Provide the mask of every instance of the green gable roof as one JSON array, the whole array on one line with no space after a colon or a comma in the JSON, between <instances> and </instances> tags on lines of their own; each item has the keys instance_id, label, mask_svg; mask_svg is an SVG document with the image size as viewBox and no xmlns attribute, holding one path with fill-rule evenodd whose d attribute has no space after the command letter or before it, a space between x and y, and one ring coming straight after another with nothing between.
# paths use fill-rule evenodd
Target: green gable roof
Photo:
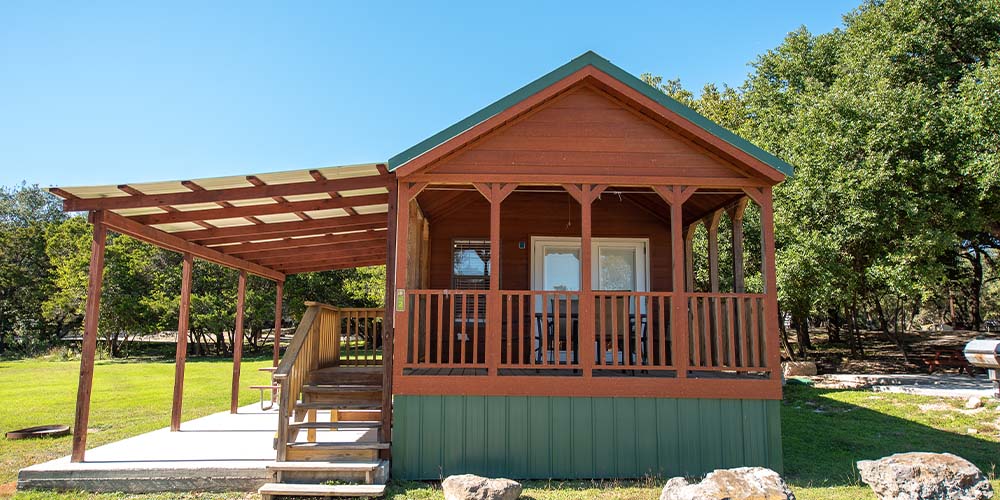
<instances>
[{"instance_id":1,"label":"green gable roof","mask_svg":"<svg viewBox=\"0 0 1000 500\"><path fill-rule=\"evenodd\" d=\"M532 95L587 66L592 66L611 76L719 138L788 176L794 174L792 166L703 116L605 59L592 51L588 51L560 67L502 98L460 121L387 160L389 171L395 170L406 163L478 124L500 113Z\"/></svg>"}]
</instances>

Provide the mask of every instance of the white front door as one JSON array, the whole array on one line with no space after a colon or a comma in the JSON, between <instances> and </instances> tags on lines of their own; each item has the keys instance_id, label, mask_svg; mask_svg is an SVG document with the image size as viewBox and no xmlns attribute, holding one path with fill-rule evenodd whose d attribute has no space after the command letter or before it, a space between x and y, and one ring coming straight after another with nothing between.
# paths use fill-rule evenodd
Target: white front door
<instances>
[{"instance_id":1,"label":"white front door","mask_svg":"<svg viewBox=\"0 0 1000 500\"><path fill-rule=\"evenodd\" d=\"M592 285L594 290L639 291L648 291L648 240L633 238L592 238L591 264ZM580 238L564 237L532 237L532 290L580 291Z\"/></svg>"}]
</instances>

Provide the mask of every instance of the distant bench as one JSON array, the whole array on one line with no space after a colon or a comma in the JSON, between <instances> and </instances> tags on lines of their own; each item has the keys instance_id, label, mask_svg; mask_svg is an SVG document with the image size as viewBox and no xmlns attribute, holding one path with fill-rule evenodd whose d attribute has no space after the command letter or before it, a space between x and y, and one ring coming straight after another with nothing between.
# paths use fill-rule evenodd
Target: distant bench
<instances>
[{"instance_id":1,"label":"distant bench","mask_svg":"<svg viewBox=\"0 0 1000 500\"><path fill-rule=\"evenodd\" d=\"M970 376L974 376L972 368L965 357L962 351L954 349L937 349L923 355L923 360L928 369L928 373L933 373L937 370L942 370L946 368L958 368L959 373L964 372Z\"/></svg>"}]
</instances>

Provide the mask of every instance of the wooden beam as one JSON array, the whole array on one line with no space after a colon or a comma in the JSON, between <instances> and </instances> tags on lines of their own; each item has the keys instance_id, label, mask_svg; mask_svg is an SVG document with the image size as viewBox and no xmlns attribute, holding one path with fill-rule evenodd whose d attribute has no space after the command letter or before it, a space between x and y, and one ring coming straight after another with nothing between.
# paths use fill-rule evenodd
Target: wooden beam
<instances>
[{"instance_id":1,"label":"wooden beam","mask_svg":"<svg viewBox=\"0 0 1000 500\"><path fill-rule=\"evenodd\" d=\"M290 260L275 266L281 269L325 269L355 267L361 267L369 265L374 265L385 264L386 256L381 252L377 252L372 254L363 256L343 257L335 257L306 261L300 261Z\"/></svg>"},{"instance_id":2,"label":"wooden beam","mask_svg":"<svg viewBox=\"0 0 1000 500\"><path fill-rule=\"evenodd\" d=\"M267 198L277 196L288 196L384 187L388 181L386 176L376 175L371 176L337 179L321 181L312 181L270 185L161 194L147 194L139 196L92 198L73 198L64 200L64 211L75 211L152 207L261 198Z\"/></svg>"},{"instance_id":3,"label":"wooden beam","mask_svg":"<svg viewBox=\"0 0 1000 500\"><path fill-rule=\"evenodd\" d=\"M372 259L358 259L346 261L332 261L328 263L314 263L309 265L298 267L290 267L285 269L286 274L298 274L310 272L320 272L341 269L345 269L374 266L381 265L385 265L385 258L376 258Z\"/></svg>"},{"instance_id":4,"label":"wooden beam","mask_svg":"<svg viewBox=\"0 0 1000 500\"><path fill-rule=\"evenodd\" d=\"M283 201L265 204L242 206L232 206L224 208L173 212L129 217L137 222L150 225L183 222L212 220L264 215L281 214L333 209L344 209L359 206L379 205L387 203L387 194L373 194L368 195L349 197L343 197L295 202Z\"/></svg>"},{"instance_id":5,"label":"wooden beam","mask_svg":"<svg viewBox=\"0 0 1000 500\"><path fill-rule=\"evenodd\" d=\"M239 275L238 282L236 312L234 337L233 352L233 369L231 399L231 406L230 410L232 414L237 413L239 402L240 376L242 357L244 322L245 294L247 275L246 271L241 270Z\"/></svg>"},{"instance_id":6,"label":"wooden beam","mask_svg":"<svg viewBox=\"0 0 1000 500\"><path fill-rule=\"evenodd\" d=\"M276 281L275 324L274 329L273 362L273 366L277 367L280 361L280 349L283 312L282 306L283 296L284 281Z\"/></svg>"},{"instance_id":7,"label":"wooden beam","mask_svg":"<svg viewBox=\"0 0 1000 500\"><path fill-rule=\"evenodd\" d=\"M340 234L329 234L321 236L298 238L286 238L279 240L255 243L244 243L211 247L229 255L237 255L242 256L251 253L272 250L279 250L297 248L305 248L314 246L333 245L343 243L370 241L383 241L387 232L381 230L366 230L368 231Z\"/></svg>"},{"instance_id":8,"label":"wooden beam","mask_svg":"<svg viewBox=\"0 0 1000 500\"><path fill-rule=\"evenodd\" d=\"M82 462L85 456L94 368L94 361L96 350L99 320L101 291L104 267L107 229L101 218L99 213L92 213L90 217L93 228L89 274L84 321L84 330L81 351L81 361L73 433L71 462Z\"/></svg>"},{"instance_id":9,"label":"wooden beam","mask_svg":"<svg viewBox=\"0 0 1000 500\"><path fill-rule=\"evenodd\" d=\"M98 218L108 228L118 232L155 245L164 248L182 253L189 253L198 258L224 266L245 271L273 280L284 280L283 274L265 267L185 240L173 234L140 224L120 215L105 211L98 211L94 217Z\"/></svg>"},{"instance_id":10,"label":"wooden beam","mask_svg":"<svg viewBox=\"0 0 1000 500\"><path fill-rule=\"evenodd\" d=\"M263 251L243 254L242 258L254 261L260 263L262 261L280 257L301 257L319 254L335 254L339 252L371 251L373 249L380 249L384 248L385 240L380 238L366 241L362 241L325 245L321 245L305 247Z\"/></svg>"},{"instance_id":11,"label":"wooden beam","mask_svg":"<svg viewBox=\"0 0 1000 500\"><path fill-rule=\"evenodd\" d=\"M263 243L261 240L283 239L297 237L318 237L325 234L332 233L340 233L385 230L384 221L372 223L355 225L339 226L332 229L317 229L312 227L308 227L303 229L285 231L278 233L268 234L264 236L246 235L233 236L215 239L204 243L207 246L213 246L229 244L236 244L260 242ZM316 222L322 219L313 219L315 220L303 222Z\"/></svg>"},{"instance_id":12,"label":"wooden beam","mask_svg":"<svg viewBox=\"0 0 1000 500\"><path fill-rule=\"evenodd\" d=\"M406 181L439 184L469 184L473 182L512 182L523 186L534 185L561 185L567 181L567 175L543 173L531 174L513 174L504 172L470 174L464 173L418 173L405 177ZM646 187L652 185L695 185L705 187L741 189L746 186L763 187L768 185L768 181L747 178L743 179L699 177L682 177L647 175L624 175L612 182L614 186ZM572 175L573 182L597 184L610 182L607 175ZM520 165L523 167L534 168L539 172L545 172L550 166L541 165ZM691 170L697 170L698 166L690 165Z\"/></svg>"},{"instance_id":13,"label":"wooden beam","mask_svg":"<svg viewBox=\"0 0 1000 500\"><path fill-rule=\"evenodd\" d=\"M385 220L384 214L369 214L356 216L333 217L306 221L297 221L265 224L257 226L244 226L199 230L182 231L170 234L184 239L197 242L219 243L219 240L226 240L236 237L252 240L259 240L279 237L284 234L299 233L306 230L306 234L352 230L359 227L366 227L375 223L384 228Z\"/></svg>"},{"instance_id":14,"label":"wooden beam","mask_svg":"<svg viewBox=\"0 0 1000 500\"><path fill-rule=\"evenodd\" d=\"M175 375L173 393L173 399L171 415L171 431L180 431L184 379L187 349L191 288L193 265L193 256L189 253L185 253L183 257L182 270L182 281L179 302L178 323L175 358Z\"/></svg>"},{"instance_id":15,"label":"wooden beam","mask_svg":"<svg viewBox=\"0 0 1000 500\"><path fill-rule=\"evenodd\" d=\"M384 247L381 245L374 245L369 248L365 248L349 250L335 250L305 255L294 256L280 256L261 259L255 259L256 262L269 267L280 267L289 263L306 263L314 261L326 261L330 260L371 256L384 256Z\"/></svg>"}]
</instances>

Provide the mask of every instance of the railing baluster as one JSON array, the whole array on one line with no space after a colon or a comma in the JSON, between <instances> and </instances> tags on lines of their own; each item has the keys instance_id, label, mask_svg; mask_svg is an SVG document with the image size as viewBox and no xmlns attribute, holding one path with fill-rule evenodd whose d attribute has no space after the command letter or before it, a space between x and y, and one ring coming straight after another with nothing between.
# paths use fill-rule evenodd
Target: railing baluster
<instances>
[{"instance_id":1,"label":"railing baluster","mask_svg":"<svg viewBox=\"0 0 1000 500\"><path fill-rule=\"evenodd\" d=\"M748 311L749 316L747 332L748 350L748 360L747 367L755 367L757 362L756 357L754 354L754 349L756 332L755 323L756 318L755 301L750 297L747 301L749 306Z\"/></svg>"},{"instance_id":2,"label":"railing baluster","mask_svg":"<svg viewBox=\"0 0 1000 500\"><path fill-rule=\"evenodd\" d=\"M734 305L737 300L731 298L726 300L725 312L727 319L728 356L729 362L728 366L733 367L737 367L738 365L736 360L735 347L736 342L735 329L736 325L735 320Z\"/></svg>"},{"instance_id":3,"label":"railing baluster","mask_svg":"<svg viewBox=\"0 0 1000 500\"><path fill-rule=\"evenodd\" d=\"M436 354L435 363L440 364L442 361L442 340L444 329L443 330L444 318L444 309L445 295L442 294L437 297L437 320L435 323L433 333L436 334L437 341L434 343L436 347Z\"/></svg>"},{"instance_id":4,"label":"railing baluster","mask_svg":"<svg viewBox=\"0 0 1000 500\"><path fill-rule=\"evenodd\" d=\"M765 314L764 307L765 307L763 299L758 298L754 301L758 304L758 335L757 339L759 351L758 364L759 367L764 368L767 366L766 347L767 342L766 341L764 322Z\"/></svg>"},{"instance_id":5,"label":"railing baluster","mask_svg":"<svg viewBox=\"0 0 1000 500\"><path fill-rule=\"evenodd\" d=\"M432 328L432 321L431 314L432 302L434 295L428 293L424 295L424 317L422 334L424 338L422 343L424 350L423 356L424 358L424 363L431 363L430 354L431 346L430 341L431 337L430 333Z\"/></svg>"}]
</instances>

